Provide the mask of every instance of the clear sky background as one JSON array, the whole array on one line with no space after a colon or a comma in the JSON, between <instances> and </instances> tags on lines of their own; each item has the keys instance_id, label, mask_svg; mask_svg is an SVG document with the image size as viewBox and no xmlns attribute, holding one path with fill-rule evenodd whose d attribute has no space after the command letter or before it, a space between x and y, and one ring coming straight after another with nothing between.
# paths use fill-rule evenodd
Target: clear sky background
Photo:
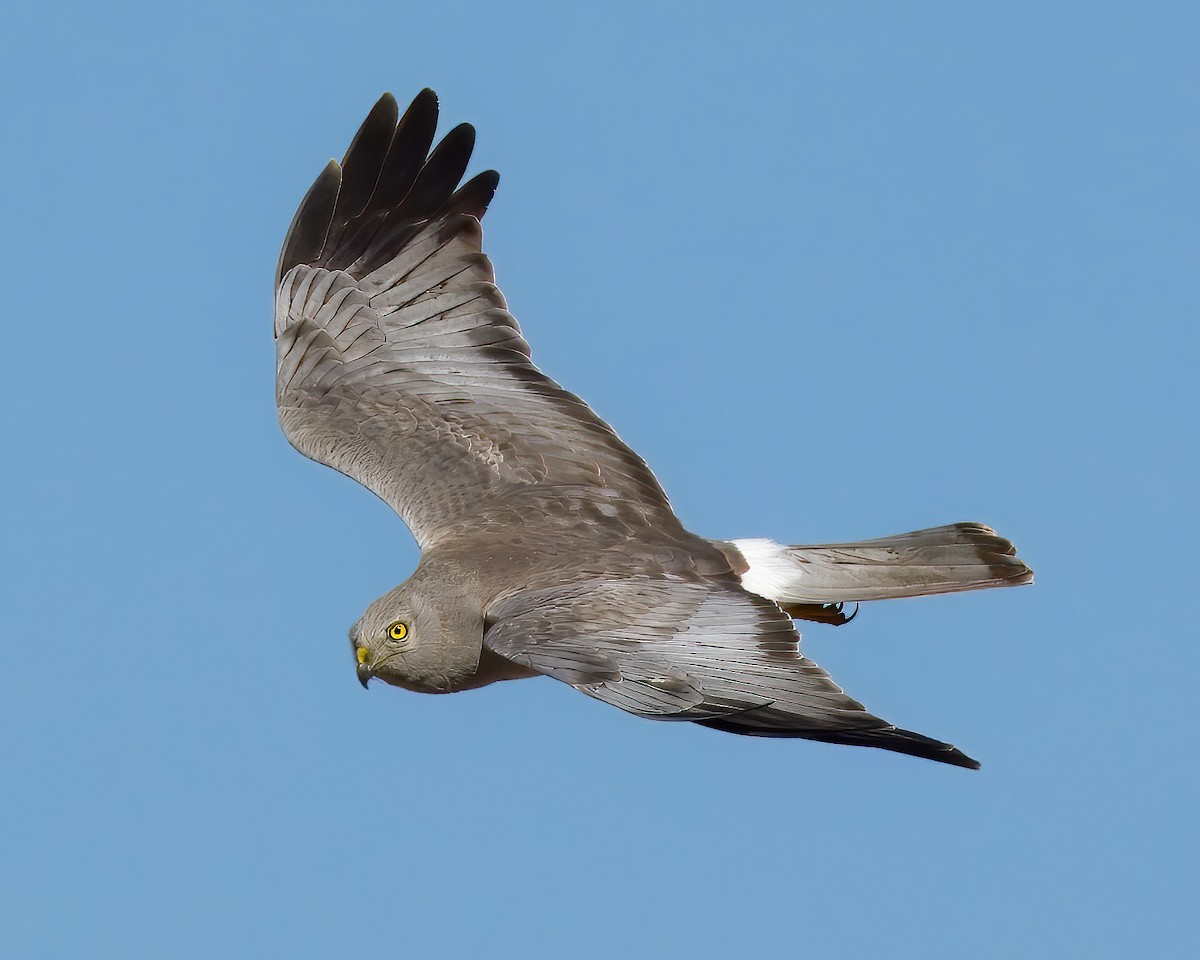
<instances>
[{"instance_id":1,"label":"clear sky background","mask_svg":"<svg viewBox=\"0 0 1200 960\"><path fill-rule=\"evenodd\" d=\"M1200 16L1194 3L332 3L18 3L6 6L0 64L4 264L4 469L0 700L0 951L7 957L1049 957L1185 956L1196 946L1197 380L1200 243ZM273 411L272 276L284 231L303 192L385 89L406 101L426 84L441 94L444 127L469 119L480 132L474 170L497 167L503 180L484 227L498 278L544 369L590 401L654 467L686 524L701 535L809 542L874 536L959 520L983 520L1013 539L1039 578L1034 588L868 605L849 628L806 627L804 650L882 717L957 744L984 764L977 774L872 750L751 739L639 720L543 679L437 699L356 682L345 632L368 602L410 574L418 551L400 522L366 490L290 450Z\"/></svg>"}]
</instances>

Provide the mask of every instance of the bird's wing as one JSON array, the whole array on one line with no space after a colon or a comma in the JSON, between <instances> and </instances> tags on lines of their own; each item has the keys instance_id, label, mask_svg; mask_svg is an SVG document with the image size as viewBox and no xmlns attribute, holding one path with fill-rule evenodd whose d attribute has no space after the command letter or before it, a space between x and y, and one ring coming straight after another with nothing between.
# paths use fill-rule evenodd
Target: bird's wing
<instances>
[{"instance_id":1,"label":"bird's wing","mask_svg":"<svg viewBox=\"0 0 1200 960\"><path fill-rule=\"evenodd\" d=\"M276 278L277 404L285 435L299 451L356 479L389 503L406 521L422 547L503 513L533 487L572 499L619 500L651 517L670 512L665 495L645 463L584 403L538 371L481 250L481 218L495 190L499 175L489 170L458 186L471 154L475 134L469 124L456 127L430 152L437 120L437 97L426 89L398 121L396 100L386 94L369 114L340 165L332 160L303 199L284 242Z\"/></svg>"},{"instance_id":2,"label":"bird's wing","mask_svg":"<svg viewBox=\"0 0 1200 960\"><path fill-rule=\"evenodd\" d=\"M645 718L692 721L731 732L765 737L793 737L877 747L973 768L979 765L950 745L896 727L868 713L862 704L846 695L820 667L800 654L798 635L789 617L774 604L731 585L665 578L635 577L621 580L601 579L522 592L500 600L487 611L488 626L484 641L489 649L523 666L572 685L583 693Z\"/></svg>"}]
</instances>

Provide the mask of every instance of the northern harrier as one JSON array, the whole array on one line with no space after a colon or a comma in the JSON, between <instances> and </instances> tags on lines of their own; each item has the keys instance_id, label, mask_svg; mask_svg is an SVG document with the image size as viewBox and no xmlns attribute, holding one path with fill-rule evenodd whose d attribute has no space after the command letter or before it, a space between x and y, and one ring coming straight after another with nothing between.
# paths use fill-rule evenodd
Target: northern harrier
<instances>
[{"instance_id":1,"label":"northern harrier","mask_svg":"<svg viewBox=\"0 0 1200 960\"><path fill-rule=\"evenodd\" d=\"M431 150L439 111L433 91L423 90L400 118L392 95L379 99L340 164L330 161L302 201L284 241L276 278L277 403L283 431L298 451L361 482L394 508L413 532L423 554L413 576L372 603L349 633L360 681L374 677L417 692L448 693L542 673L643 718L690 721L729 732L876 747L972 768L979 765L954 747L875 718L801 653L793 618L843 623L843 603L1023 584L1033 579L1010 543L982 524L962 523L857 543L789 547L765 540L712 541L686 531L648 466L584 402L539 372L481 249L481 220L499 181L490 170L459 186L475 142L471 125L456 126Z\"/></svg>"}]
</instances>

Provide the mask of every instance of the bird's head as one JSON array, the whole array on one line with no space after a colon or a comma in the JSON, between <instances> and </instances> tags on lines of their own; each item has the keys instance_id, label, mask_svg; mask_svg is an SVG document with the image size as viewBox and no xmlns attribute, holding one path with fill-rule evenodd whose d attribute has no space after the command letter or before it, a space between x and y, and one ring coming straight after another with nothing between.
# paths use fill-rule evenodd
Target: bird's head
<instances>
[{"instance_id":1,"label":"bird's head","mask_svg":"<svg viewBox=\"0 0 1200 960\"><path fill-rule=\"evenodd\" d=\"M349 632L358 677L364 688L372 677L418 692L441 693L463 689L477 670L482 647L483 617L460 598L433 598L410 580L373 601Z\"/></svg>"}]
</instances>

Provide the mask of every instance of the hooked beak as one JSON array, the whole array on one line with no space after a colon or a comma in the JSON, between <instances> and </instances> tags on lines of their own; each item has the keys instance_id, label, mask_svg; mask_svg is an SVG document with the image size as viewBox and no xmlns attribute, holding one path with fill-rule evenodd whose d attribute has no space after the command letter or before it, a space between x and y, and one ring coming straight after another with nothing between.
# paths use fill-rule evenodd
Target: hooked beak
<instances>
[{"instance_id":1,"label":"hooked beak","mask_svg":"<svg viewBox=\"0 0 1200 960\"><path fill-rule=\"evenodd\" d=\"M368 682L372 675L367 648L359 646L356 651L356 656L357 662L356 673L360 683L364 689L368 689Z\"/></svg>"}]
</instances>

